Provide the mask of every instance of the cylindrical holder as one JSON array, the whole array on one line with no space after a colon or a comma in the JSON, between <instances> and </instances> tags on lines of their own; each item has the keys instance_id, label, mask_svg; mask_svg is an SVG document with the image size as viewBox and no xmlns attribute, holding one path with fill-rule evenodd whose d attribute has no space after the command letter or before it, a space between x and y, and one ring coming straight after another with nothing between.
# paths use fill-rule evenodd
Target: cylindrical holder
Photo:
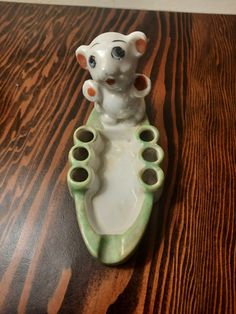
<instances>
[{"instance_id":1,"label":"cylindrical holder","mask_svg":"<svg viewBox=\"0 0 236 314\"><path fill-rule=\"evenodd\" d=\"M164 178L164 174L161 168L157 166L158 167L150 166L145 166L139 173L139 179L143 187L144 191L149 192L156 192L162 187Z\"/></svg>"},{"instance_id":2,"label":"cylindrical holder","mask_svg":"<svg viewBox=\"0 0 236 314\"><path fill-rule=\"evenodd\" d=\"M95 177L93 170L90 167L86 166L79 166L77 167L72 167L70 168L68 173L67 176L68 185L70 188L71 195L73 196L74 193L72 192L80 191L84 191L91 187L94 181Z\"/></svg>"},{"instance_id":3,"label":"cylindrical holder","mask_svg":"<svg viewBox=\"0 0 236 314\"><path fill-rule=\"evenodd\" d=\"M98 131L93 128L89 126L80 126L74 133L74 144L76 145L83 144L81 145L86 144L93 148L94 151L99 154L103 149L104 148L104 144L100 134L99 131Z\"/></svg>"},{"instance_id":4,"label":"cylindrical holder","mask_svg":"<svg viewBox=\"0 0 236 314\"><path fill-rule=\"evenodd\" d=\"M142 142L144 144L156 144L159 139L159 134L158 130L154 127L150 125L144 125L136 129L135 136L137 140Z\"/></svg>"},{"instance_id":5,"label":"cylindrical holder","mask_svg":"<svg viewBox=\"0 0 236 314\"><path fill-rule=\"evenodd\" d=\"M95 158L95 154L93 150L89 145L85 144L78 144L74 146L73 146L70 151L69 154L69 160L70 166L80 166L87 165L89 166L95 170L98 168L100 161L100 159L96 156Z\"/></svg>"},{"instance_id":6,"label":"cylindrical holder","mask_svg":"<svg viewBox=\"0 0 236 314\"><path fill-rule=\"evenodd\" d=\"M153 165L161 165L162 162L164 157L164 152L162 148L158 145L157 144L153 144L149 145L150 144L144 144L144 145L140 151L139 154L142 161L142 162L149 163Z\"/></svg>"}]
</instances>

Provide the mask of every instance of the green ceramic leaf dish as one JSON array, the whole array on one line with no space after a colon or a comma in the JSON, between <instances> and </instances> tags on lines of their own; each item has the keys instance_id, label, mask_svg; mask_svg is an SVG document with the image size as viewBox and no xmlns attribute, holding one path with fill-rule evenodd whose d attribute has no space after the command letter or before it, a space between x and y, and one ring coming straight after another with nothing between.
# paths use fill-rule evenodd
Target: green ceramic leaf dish
<instances>
[{"instance_id":1,"label":"green ceramic leaf dish","mask_svg":"<svg viewBox=\"0 0 236 314\"><path fill-rule=\"evenodd\" d=\"M157 129L150 125L147 118L137 126L120 125L103 128L99 113L93 110L85 126L79 127L74 133L74 144L69 153L69 162L70 166L67 177L68 184L70 192L75 202L77 218L80 230L85 243L90 253L102 263L112 265L124 262L136 249L145 231L150 217L153 204L160 197L164 180L164 174L160 166L164 156L162 148L157 143L160 134Z\"/></svg>"}]
</instances>

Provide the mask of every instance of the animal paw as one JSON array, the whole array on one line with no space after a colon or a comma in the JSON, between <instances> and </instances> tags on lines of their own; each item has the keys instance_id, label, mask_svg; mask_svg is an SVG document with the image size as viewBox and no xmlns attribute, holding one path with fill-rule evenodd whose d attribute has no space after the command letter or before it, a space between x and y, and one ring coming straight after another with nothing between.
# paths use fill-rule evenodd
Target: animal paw
<instances>
[{"instance_id":1,"label":"animal paw","mask_svg":"<svg viewBox=\"0 0 236 314\"><path fill-rule=\"evenodd\" d=\"M142 74L136 74L136 75L132 89L132 95L137 98L144 97L150 92L151 86L151 81L146 75Z\"/></svg>"},{"instance_id":2,"label":"animal paw","mask_svg":"<svg viewBox=\"0 0 236 314\"><path fill-rule=\"evenodd\" d=\"M98 83L92 80L87 80L84 82L83 89L83 93L86 98L90 101L92 102L96 102L100 103L101 101L101 92L100 94Z\"/></svg>"}]
</instances>

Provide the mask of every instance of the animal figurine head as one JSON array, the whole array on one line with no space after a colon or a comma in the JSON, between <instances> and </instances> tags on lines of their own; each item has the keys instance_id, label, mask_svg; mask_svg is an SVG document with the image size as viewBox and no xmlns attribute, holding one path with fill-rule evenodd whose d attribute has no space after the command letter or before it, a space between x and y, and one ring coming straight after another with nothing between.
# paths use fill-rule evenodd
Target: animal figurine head
<instances>
[{"instance_id":1,"label":"animal figurine head","mask_svg":"<svg viewBox=\"0 0 236 314\"><path fill-rule=\"evenodd\" d=\"M144 33L137 31L128 35L124 35L116 32L110 32L104 33L98 36L88 45L81 45L76 51L77 60L83 69L87 69L90 73L94 81L98 82L111 90L124 90L132 84L134 79L138 58L143 55L146 49L147 39Z\"/></svg>"}]
</instances>

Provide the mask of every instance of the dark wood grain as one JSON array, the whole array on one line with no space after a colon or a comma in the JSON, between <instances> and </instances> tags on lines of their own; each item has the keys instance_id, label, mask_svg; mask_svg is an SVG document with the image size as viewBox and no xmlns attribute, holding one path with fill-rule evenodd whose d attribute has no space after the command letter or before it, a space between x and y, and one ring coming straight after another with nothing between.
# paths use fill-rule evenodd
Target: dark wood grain
<instances>
[{"instance_id":1,"label":"dark wood grain","mask_svg":"<svg viewBox=\"0 0 236 314\"><path fill-rule=\"evenodd\" d=\"M236 82L236 16L183 14L71 7L15 4L0 3L0 281L0 314L25 313L192 313L236 313ZM73 201L69 194L66 181L68 151L72 145L72 135L75 128L86 121L92 107L84 98L81 91L82 84L88 76L76 63L74 51L81 44L88 43L97 35L106 31L117 31L128 33L135 30L144 31L150 40L146 57L141 60L139 70L151 77L153 88L147 99L149 120L160 129L161 144L165 151L165 165L166 179L164 192L159 204L155 205L148 230L136 254L124 265L117 267L105 267L90 257L81 238L76 219Z\"/></svg>"}]
</instances>

